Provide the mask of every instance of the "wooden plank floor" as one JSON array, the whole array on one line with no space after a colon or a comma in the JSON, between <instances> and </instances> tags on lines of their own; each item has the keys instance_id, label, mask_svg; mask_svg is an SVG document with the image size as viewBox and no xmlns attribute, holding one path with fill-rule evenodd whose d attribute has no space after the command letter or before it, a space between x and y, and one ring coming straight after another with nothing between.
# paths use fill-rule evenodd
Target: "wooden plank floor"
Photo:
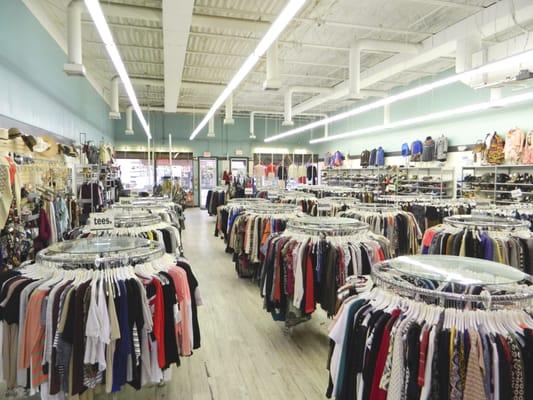
<instances>
[{"instance_id":1,"label":"wooden plank floor","mask_svg":"<svg viewBox=\"0 0 533 400\"><path fill-rule=\"evenodd\" d=\"M326 366L328 346L327 333L328 322L323 311L319 310L310 321L294 328L289 336L283 328L283 324L272 320L271 316L262 309L262 302L257 284L237 278L230 255L225 253L223 241L213 236L214 226L214 217L208 217L207 212L199 209L186 210L186 230L184 234L185 255L190 261L199 281L204 304L199 309L202 346L191 358L183 359L181 367L174 368L172 381L163 387L147 388L137 393L131 390L126 390L118 395L117 399L175 399L192 400L277 399L312 400L325 398L324 393L327 386L327 375ZM101 400L112 397L105 394L94 398Z\"/></svg>"}]
</instances>

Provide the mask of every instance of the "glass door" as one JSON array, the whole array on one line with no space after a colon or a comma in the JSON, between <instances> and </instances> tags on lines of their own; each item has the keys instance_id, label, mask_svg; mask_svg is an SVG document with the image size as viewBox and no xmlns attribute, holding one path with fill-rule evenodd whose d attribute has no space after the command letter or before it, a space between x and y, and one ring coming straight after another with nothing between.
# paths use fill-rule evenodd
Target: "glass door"
<instances>
[{"instance_id":1,"label":"glass door","mask_svg":"<svg viewBox=\"0 0 533 400\"><path fill-rule=\"evenodd\" d=\"M233 177L242 176L247 176L248 174L248 158L244 158L230 157L230 169Z\"/></svg>"},{"instance_id":2,"label":"glass door","mask_svg":"<svg viewBox=\"0 0 533 400\"><path fill-rule=\"evenodd\" d=\"M217 167L217 158L212 158L198 157L199 167L199 174L198 174L200 193L200 208L204 209L206 204L207 194L209 190L214 188L217 184L217 178L218 174Z\"/></svg>"}]
</instances>

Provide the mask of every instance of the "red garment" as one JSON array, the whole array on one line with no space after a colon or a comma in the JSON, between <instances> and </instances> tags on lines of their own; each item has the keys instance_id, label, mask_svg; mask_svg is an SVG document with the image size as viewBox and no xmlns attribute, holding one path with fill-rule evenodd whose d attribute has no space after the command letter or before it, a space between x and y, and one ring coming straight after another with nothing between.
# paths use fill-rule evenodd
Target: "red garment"
<instances>
[{"instance_id":1,"label":"red garment","mask_svg":"<svg viewBox=\"0 0 533 400\"><path fill-rule=\"evenodd\" d=\"M15 180L16 170L16 166L14 162L11 158L12 157L5 157L5 158L9 164L9 170L10 180L10 184L13 185Z\"/></svg>"},{"instance_id":2,"label":"red garment","mask_svg":"<svg viewBox=\"0 0 533 400\"><path fill-rule=\"evenodd\" d=\"M277 167L272 163L265 168L265 173L267 176L271 173L275 175L277 171Z\"/></svg>"},{"instance_id":3,"label":"red garment","mask_svg":"<svg viewBox=\"0 0 533 400\"><path fill-rule=\"evenodd\" d=\"M389 349L389 345L391 339L390 335L393 325L400 314L399 308L392 311L391 316L384 329L382 340L376 361L375 368L375 372L373 377L370 395L370 399L377 400L386 400L387 396L387 391L380 389L379 385L383 374Z\"/></svg>"},{"instance_id":4,"label":"red garment","mask_svg":"<svg viewBox=\"0 0 533 400\"><path fill-rule=\"evenodd\" d=\"M305 291L305 310L304 310L306 314L311 314L316 308L315 304L314 293L314 275L312 251L312 246L309 246L307 250L306 262Z\"/></svg>"},{"instance_id":5,"label":"red garment","mask_svg":"<svg viewBox=\"0 0 533 400\"><path fill-rule=\"evenodd\" d=\"M152 282L154 285L156 291L155 296L153 300L154 311L153 318L153 332L155 339L157 343L158 359L158 364L161 369L168 365L166 364L165 351L165 318L164 313L163 292L161 283L157 279L153 279Z\"/></svg>"},{"instance_id":6,"label":"red garment","mask_svg":"<svg viewBox=\"0 0 533 400\"><path fill-rule=\"evenodd\" d=\"M274 250L276 251L274 269L274 282L273 301L281 301L281 250L283 243L278 243L278 247Z\"/></svg>"},{"instance_id":7,"label":"red garment","mask_svg":"<svg viewBox=\"0 0 533 400\"><path fill-rule=\"evenodd\" d=\"M287 261L286 263L287 267L287 277L286 288L288 296L294 296L294 288L295 284L294 273L295 268L293 255L293 251L297 243L294 242L289 246L286 257Z\"/></svg>"},{"instance_id":8,"label":"red garment","mask_svg":"<svg viewBox=\"0 0 533 400\"><path fill-rule=\"evenodd\" d=\"M36 252L43 249L47 247L51 236L51 228L48 216L44 208L41 208L39 215L39 233L37 237L34 241L34 248Z\"/></svg>"},{"instance_id":9,"label":"red garment","mask_svg":"<svg viewBox=\"0 0 533 400\"><path fill-rule=\"evenodd\" d=\"M427 355L427 351L429 342L429 329L425 329L423 334L420 346L419 361L419 366L418 383L419 387L423 388L425 381L425 367Z\"/></svg>"},{"instance_id":10,"label":"red garment","mask_svg":"<svg viewBox=\"0 0 533 400\"><path fill-rule=\"evenodd\" d=\"M299 177L298 179L298 183L305 184L307 183L307 179L304 175L304 177Z\"/></svg>"},{"instance_id":11,"label":"red garment","mask_svg":"<svg viewBox=\"0 0 533 400\"><path fill-rule=\"evenodd\" d=\"M422 241L422 245L426 247L430 247L434 236L435 236L436 232L436 231L432 229L428 229L424 234Z\"/></svg>"}]
</instances>

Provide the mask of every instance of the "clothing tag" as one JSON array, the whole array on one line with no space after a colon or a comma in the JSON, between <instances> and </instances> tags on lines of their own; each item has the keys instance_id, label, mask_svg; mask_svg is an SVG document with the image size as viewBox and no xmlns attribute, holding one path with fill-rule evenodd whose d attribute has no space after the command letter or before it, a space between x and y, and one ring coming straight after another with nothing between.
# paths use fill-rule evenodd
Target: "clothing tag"
<instances>
[{"instance_id":1,"label":"clothing tag","mask_svg":"<svg viewBox=\"0 0 533 400\"><path fill-rule=\"evenodd\" d=\"M176 324L181 322L181 314L179 308L177 304L174 304L173 309L174 307L174 312L175 322Z\"/></svg>"}]
</instances>

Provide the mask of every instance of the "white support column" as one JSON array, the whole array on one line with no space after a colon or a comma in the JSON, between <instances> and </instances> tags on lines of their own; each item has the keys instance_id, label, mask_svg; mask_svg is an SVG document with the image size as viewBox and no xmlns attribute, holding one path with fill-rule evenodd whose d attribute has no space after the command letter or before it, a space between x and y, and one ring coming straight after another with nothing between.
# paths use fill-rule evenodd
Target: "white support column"
<instances>
[{"instance_id":1,"label":"white support column","mask_svg":"<svg viewBox=\"0 0 533 400\"><path fill-rule=\"evenodd\" d=\"M64 71L67 75L80 76L85 76L85 70L82 59L82 30L81 17L83 4L81 0L72 0L67 7L67 29L68 63L64 64Z\"/></svg>"},{"instance_id":2,"label":"white support column","mask_svg":"<svg viewBox=\"0 0 533 400\"><path fill-rule=\"evenodd\" d=\"M235 121L234 122L233 115L233 94L227 98L225 105L225 114L224 125L233 125Z\"/></svg>"},{"instance_id":3,"label":"white support column","mask_svg":"<svg viewBox=\"0 0 533 400\"><path fill-rule=\"evenodd\" d=\"M279 67L278 47L278 43L276 40L270 47L267 52L266 59L266 79L263 84L263 90L279 90L281 87L281 81Z\"/></svg>"},{"instance_id":4,"label":"white support column","mask_svg":"<svg viewBox=\"0 0 533 400\"><path fill-rule=\"evenodd\" d=\"M500 87L495 87L490 89L490 101L496 101L501 99L502 97L502 88Z\"/></svg>"},{"instance_id":5,"label":"white support column","mask_svg":"<svg viewBox=\"0 0 533 400\"><path fill-rule=\"evenodd\" d=\"M129 105L126 109L126 127L125 134L128 135L132 135L134 134L133 125L133 109L131 105Z\"/></svg>"},{"instance_id":6,"label":"white support column","mask_svg":"<svg viewBox=\"0 0 533 400\"><path fill-rule=\"evenodd\" d=\"M250 133L249 136L250 139L256 139L255 132L255 112L251 112L250 114L249 121L250 125L249 132Z\"/></svg>"},{"instance_id":7,"label":"white support column","mask_svg":"<svg viewBox=\"0 0 533 400\"><path fill-rule=\"evenodd\" d=\"M119 108L119 85L120 77L116 76L112 78L111 83L111 109L109 113L109 119L121 119L121 116Z\"/></svg>"},{"instance_id":8,"label":"white support column","mask_svg":"<svg viewBox=\"0 0 533 400\"><path fill-rule=\"evenodd\" d=\"M383 112L384 110L384 125L389 124L390 122L390 104L386 104L384 107Z\"/></svg>"},{"instance_id":9,"label":"white support column","mask_svg":"<svg viewBox=\"0 0 533 400\"><path fill-rule=\"evenodd\" d=\"M284 120L282 123L283 126L290 126L294 125L294 123L292 119L292 90L288 87L287 89L284 96L285 96L284 101Z\"/></svg>"},{"instance_id":10,"label":"white support column","mask_svg":"<svg viewBox=\"0 0 533 400\"><path fill-rule=\"evenodd\" d=\"M173 163L173 159L172 154L173 156L172 149L172 135L173 134L169 133L169 162L171 181L173 185L174 180L173 177L173 168L172 170Z\"/></svg>"},{"instance_id":11,"label":"white support column","mask_svg":"<svg viewBox=\"0 0 533 400\"><path fill-rule=\"evenodd\" d=\"M207 137L214 138L215 136L215 117L213 116L209 121L208 126L208 130Z\"/></svg>"}]
</instances>

